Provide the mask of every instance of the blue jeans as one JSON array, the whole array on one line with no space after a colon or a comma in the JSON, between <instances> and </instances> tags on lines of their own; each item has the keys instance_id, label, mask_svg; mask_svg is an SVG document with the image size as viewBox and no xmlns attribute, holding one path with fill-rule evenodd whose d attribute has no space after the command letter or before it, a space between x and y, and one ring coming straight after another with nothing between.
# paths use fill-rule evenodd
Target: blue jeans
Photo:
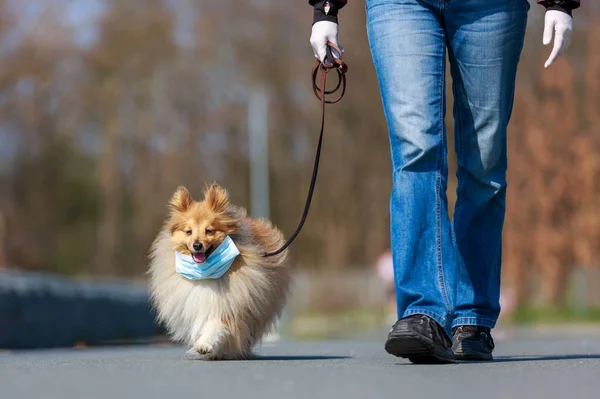
<instances>
[{"instance_id":1,"label":"blue jeans","mask_svg":"<svg viewBox=\"0 0 600 399\"><path fill-rule=\"evenodd\" d=\"M494 328L500 311L499 303L502 238L505 211L507 156L506 152L507 128L512 110L517 67L523 45L529 7L528 0L366 0L368 38L378 81L389 132L393 170L393 187L390 201L391 237L396 289L398 318L424 313L436 320L450 335L452 327L459 325L476 325ZM448 175L445 121L445 84L446 50L448 54L453 83L455 128L455 147L458 163L457 201L452 221L448 216L446 192Z\"/></svg>"}]
</instances>

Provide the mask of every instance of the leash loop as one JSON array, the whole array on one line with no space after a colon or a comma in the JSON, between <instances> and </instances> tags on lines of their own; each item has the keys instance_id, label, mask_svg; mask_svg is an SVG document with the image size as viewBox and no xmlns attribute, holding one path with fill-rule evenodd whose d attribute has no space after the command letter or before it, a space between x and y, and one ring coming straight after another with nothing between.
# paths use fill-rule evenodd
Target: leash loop
<instances>
[{"instance_id":1,"label":"leash loop","mask_svg":"<svg viewBox=\"0 0 600 399\"><path fill-rule=\"evenodd\" d=\"M295 239L301 230L307 218L311 203L317 178L323 139L325 116L325 104L333 104L339 102L345 94L346 86L346 74L348 67L342 59L342 52L338 46L328 40L327 47L327 55L323 62L316 60L312 70L312 80L313 92L321 104L321 125L311 180L303 213L299 224L295 231L281 248L273 252L264 254L263 257L269 257L277 255L284 251ZM331 90L326 90L326 80L328 71L334 69L338 76L338 82L335 88ZM336 93L341 87L341 93L335 100L327 100L326 96ZM317 83L319 69L321 72L320 87ZM340 58L333 56L332 49L338 53Z\"/></svg>"}]
</instances>

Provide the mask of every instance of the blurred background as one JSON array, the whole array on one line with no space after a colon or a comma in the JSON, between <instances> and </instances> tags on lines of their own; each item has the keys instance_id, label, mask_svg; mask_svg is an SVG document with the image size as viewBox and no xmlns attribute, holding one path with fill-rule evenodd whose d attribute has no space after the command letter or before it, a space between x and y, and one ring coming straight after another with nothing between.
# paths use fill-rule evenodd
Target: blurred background
<instances>
[{"instance_id":1,"label":"blurred background","mask_svg":"<svg viewBox=\"0 0 600 399\"><path fill-rule=\"evenodd\" d=\"M320 121L319 103L311 92L310 71L314 60L309 41L312 12L306 1L242 0L0 0L0 270L0 336L22 336L20 329L44 331L40 320L50 323L70 317L91 317L110 333L92 337L81 328L60 342L90 341L155 334L148 317L122 331L113 316L120 305L132 300L123 320L133 320L130 312L146 312L145 289L148 250L166 215L166 203L178 185L185 185L198 197L205 182L217 181L229 190L234 203L245 206L253 215L270 217L289 237L298 223L307 193ZM542 46L543 8L532 4L509 138L509 183L503 265L502 322L600 322L600 3L589 1L574 12L576 29L569 52L547 71L542 67L551 49ZM390 298L388 200L392 182L388 138L366 36L364 1L351 1L341 13L340 39L349 66L347 94L340 103L327 108L324 153L312 208L306 225L290 252L297 275L292 299L280 331L293 337L332 336L386 326L394 310ZM452 206L456 187L451 111L448 116L450 169L449 200ZM82 298L111 298L109 307L96 303L89 313ZM65 291L79 304L67 312ZM18 302L35 295L43 302ZM49 306L53 295L62 298L54 307ZM449 89L448 111L453 106Z\"/></svg>"}]
</instances>

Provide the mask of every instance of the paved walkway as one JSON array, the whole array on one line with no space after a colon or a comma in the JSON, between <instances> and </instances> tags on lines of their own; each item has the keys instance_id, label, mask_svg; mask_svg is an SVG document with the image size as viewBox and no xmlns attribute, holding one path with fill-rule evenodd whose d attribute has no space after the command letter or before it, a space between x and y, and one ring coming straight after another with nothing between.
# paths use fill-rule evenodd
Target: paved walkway
<instances>
[{"instance_id":1,"label":"paved walkway","mask_svg":"<svg viewBox=\"0 0 600 399\"><path fill-rule=\"evenodd\" d=\"M185 356L185 348L170 346L138 346L0 353L0 399L107 399L136 399L237 398L284 399L356 398L360 399L391 398L486 398L536 398L559 399L600 398L600 335L594 329L570 334L562 332L536 334L530 330L499 333L495 362L430 366L414 365L386 354L383 349L384 332L366 340L302 342L282 342L264 345L258 352L258 359L249 361L208 362Z\"/></svg>"}]
</instances>

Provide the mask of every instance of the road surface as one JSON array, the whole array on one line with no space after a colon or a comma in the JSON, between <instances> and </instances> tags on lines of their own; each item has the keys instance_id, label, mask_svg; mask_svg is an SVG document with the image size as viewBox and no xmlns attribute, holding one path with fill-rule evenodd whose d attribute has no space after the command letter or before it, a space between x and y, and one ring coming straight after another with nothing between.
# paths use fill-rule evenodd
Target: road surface
<instances>
[{"instance_id":1,"label":"road surface","mask_svg":"<svg viewBox=\"0 0 600 399\"><path fill-rule=\"evenodd\" d=\"M369 339L308 342L282 342L263 345L258 351L258 359L246 361L209 362L185 355L186 348L168 345L113 347L12 352L0 352L0 399L126 399L247 398L284 399L357 398L362 399L389 398L531 398L600 398L600 334L558 334L547 336L536 333L509 335L497 341L496 361L489 363L463 363L436 366L412 365L407 361L390 356L383 351L383 332Z\"/></svg>"}]
</instances>

